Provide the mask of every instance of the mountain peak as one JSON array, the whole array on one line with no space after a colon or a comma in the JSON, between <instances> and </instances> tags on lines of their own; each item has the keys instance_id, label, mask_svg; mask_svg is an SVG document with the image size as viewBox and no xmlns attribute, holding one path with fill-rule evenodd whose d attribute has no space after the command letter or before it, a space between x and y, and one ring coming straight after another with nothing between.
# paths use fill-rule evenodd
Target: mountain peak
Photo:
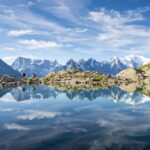
<instances>
[{"instance_id":1,"label":"mountain peak","mask_svg":"<svg viewBox=\"0 0 150 150\"><path fill-rule=\"evenodd\" d=\"M74 64L76 62L72 59L68 60L66 64Z\"/></svg>"},{"instance_id":2,"label":"mountain peak","mask_svg":"<svg viewBox=\"0 0 150 150\"><path fill-rule=\"evenodd\" d=\"M17 77L21 77L21 74L17 71L12 68L12 67L7 64L1 59L0 60L0 74L13 75Z\"/></svg>"},{"instance_id":3,"label":"mountain peak","mask_svg":"<svg viewBox=\"0 0 150 150\"><path fill-rule=\"evenodd\" d=\"M42 77L46 75L51 72L58 71L56 70L60 69L60 66L56 60L54 61L50 61L45 59L45 60L38 59L32 60L29 58L19 57L12 63L12 67L22 73L26 71L27 77L31 77L33 73L36 73L37 75L37 77Z\"/></svg>"},{"instance_id":4,"label":"mountain peak","mask_svg":"<svg viewBox=\"0 0 150 150\"><path fill-rule=\"evenodd\" d=\"M77 62L81 64L85 63L85 60L84 59L81 59Z\"/></svg>"},{"instance_id":5,"label":"mountain peak","mask_svg":"<svg viewBox=\"0 0 150 150\"><path fill-rule=\"evenodd\" d=\"M14 62L12 65L13 68L21 72L24 70L25 71L31 76L33 72L39 73L40 74L39 77L42 77L52 72L61 71L59 70L66 69L80 69L85 70L96 71L104 74L108 74L115 75L119 73L121 71L127 68L135 68L143 65L147 63L150 63L150 59L142 56L134 55L127 55L129 56L118 57L114 57L109 60L102 61L100 62L95 59L91 58L90 58L87 60L81 59L78 61L76 61L73 59L68 60L65 65L61 65L56 61L58 60L53 61L45 60L38 60L40 59L35 60L32 61L31 59L20 57L19 62L18 60L14 61Z\"/></svg>"},{"instance_id":6,"label":"mountain peak","mask_svg":"<svg viewBox=\"0 0 150 150\"><path fill-rule=\"evenodd\" d=\"M90 58L86 61L97 61L93 58Z\"/></svg>"}]
</instances>

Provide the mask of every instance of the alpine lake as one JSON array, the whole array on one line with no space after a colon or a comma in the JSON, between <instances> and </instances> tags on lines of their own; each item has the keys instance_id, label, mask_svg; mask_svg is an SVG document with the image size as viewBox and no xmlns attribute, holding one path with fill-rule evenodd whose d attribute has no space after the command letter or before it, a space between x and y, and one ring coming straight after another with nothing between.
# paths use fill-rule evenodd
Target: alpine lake
<instances>
[{"instance_id":1,"label":"alpine lake","mask_svg":"<svg viewBox=\"0 0 150 150\"><path fill-rule=\"evenodd\" d=\"M0 89L0 150L150 150L150 97L139 91L133 92L128 92L118 87L92 89L70 89L41 85L30 85L11 88Z\"/></svg>"}]
</instances>

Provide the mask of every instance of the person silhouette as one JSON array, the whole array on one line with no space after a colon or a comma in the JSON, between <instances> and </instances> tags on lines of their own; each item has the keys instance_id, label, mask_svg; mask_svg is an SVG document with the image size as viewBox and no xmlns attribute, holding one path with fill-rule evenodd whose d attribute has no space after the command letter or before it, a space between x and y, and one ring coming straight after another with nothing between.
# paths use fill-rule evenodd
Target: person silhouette
<instances>
[{"instance_id":1,"label":"person silhouette","mask_svg":"<svg viewBox=\"0 0 150 150\"><path fill-rule=\"evenodd\" d=\"M22 89L23 93L26 89L25 86L23 86Z\"/></svg>"},{"instance_id":2,"label":"person silhouette","mask_svg":"<svg viewBox=\"0 0 150 150\"><path fill-rule=\"evenodd\" d=\"M33 84L32 89L33 92L36 91L36 88Z\"/></svg>"},{"instance_id":3,"label":"person silhouette","mask_svg":"<svg viewBox=\"0 0 150 150\"><path fill-rule=\"evenodd\" d=\"M26 77L26 73L23 73L22 77L25 79Z\"/></svg>"},{"instance_id":4,"label":"person silhouette","mask_svg":"<svg viewBox=\"0 0 150 150\"><path fill-rule=\"evenodd\" d=\"M33 74L33 78L36 78L36 74L34 72Z\"/></svg>"}]
</instances>

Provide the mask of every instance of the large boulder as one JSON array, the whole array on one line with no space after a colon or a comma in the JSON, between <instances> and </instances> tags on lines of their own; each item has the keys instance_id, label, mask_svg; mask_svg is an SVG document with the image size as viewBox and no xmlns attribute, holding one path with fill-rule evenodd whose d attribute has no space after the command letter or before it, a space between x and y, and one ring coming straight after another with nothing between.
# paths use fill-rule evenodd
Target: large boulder
<instances>
[{"instance_id":1,"label":"large boulder","mask_svg":"<svg viewBox=\"0 0 150 150\"><path fill-rule=\"evenodd\" d=\"M137 70L132 68L127 68L129 69L126 69L122 71L118 74L117 75L116 77L123 80L129 80L129 82L135 82L139 81L142 77L138 72L137 74Z\"/></svg>"}]
</instances>

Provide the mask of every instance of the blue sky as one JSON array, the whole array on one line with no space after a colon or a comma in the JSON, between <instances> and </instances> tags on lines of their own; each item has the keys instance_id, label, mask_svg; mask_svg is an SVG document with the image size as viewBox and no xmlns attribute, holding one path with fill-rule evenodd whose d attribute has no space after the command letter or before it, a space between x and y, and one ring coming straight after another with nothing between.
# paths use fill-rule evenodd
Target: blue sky
<instances>
[{"instance_id":1,"label":"blue sky","mask_svg":"<svg viewBox=\"0 0 150 150\"><path fill-rule=\"evenodd\" d=\"M0 57L9 63L11 63L17 56L21 56L39 59L48 59L52 60L56 59L61 63L65 63L68 59L72 58L76 60L83 58L87 59L91 57L95 58L98 60L108 59L114 56L121 56L133 54L150 57L150 0L10 0L0 0Z\"/></svg>"}]
</instances>

